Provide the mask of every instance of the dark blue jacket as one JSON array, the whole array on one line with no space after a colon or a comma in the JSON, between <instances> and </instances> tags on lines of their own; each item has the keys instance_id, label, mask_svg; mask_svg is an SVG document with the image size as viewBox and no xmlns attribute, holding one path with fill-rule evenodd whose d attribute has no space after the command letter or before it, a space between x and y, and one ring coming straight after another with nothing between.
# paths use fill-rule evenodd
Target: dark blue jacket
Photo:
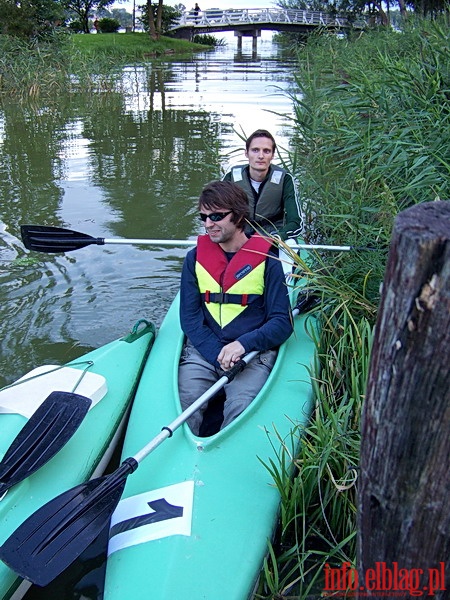
<instances>
[{"instance_id":1,"label":"dark blue jacket","mask_svg":"<svg viewBox=\"0 0 450 600\"><path fill-rule=\"evenodd\" d=\"M264 294L261 300L247 307L242 316L234 320L235 328L228 326L226 338L220 327L204 308L195 273L196 247L188 252L182 270L180 296L180 315L182 329L191 342L207 361L218 367L217 358L223 346L238 339L247 353L254 350L262 351L275 348L288 339L292 332L290 305L283 270L276 251L270 254L266 261ZM233 254L227 255L229 261Z\"/></svg>"}]
</instances>

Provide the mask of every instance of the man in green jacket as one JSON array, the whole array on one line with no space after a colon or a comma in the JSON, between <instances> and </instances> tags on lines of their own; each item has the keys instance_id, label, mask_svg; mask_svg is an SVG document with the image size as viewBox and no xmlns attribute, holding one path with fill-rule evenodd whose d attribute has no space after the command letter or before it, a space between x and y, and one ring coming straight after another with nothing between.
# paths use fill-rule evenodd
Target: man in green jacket
<instances>
[{"instance_id":1,"label":"man in green jacket","mask_svg":"<svg viewBox=\"0 0 450 600\"><path fill-rule=\"evenodd\" d=\"M271 163L275 153L276 145L274 138L268 131L260 129L253 132L246 141L246 148L245 155L248 159L248 163L235 166L223 177L224 181L232 181L241 187L246 192L250 207L250 216L253 226L261 233L277 234L284 240L290 237L297 237L301 231L301 212L295 184L293 177L284 169Z\"/></svg>"}]
</instances>

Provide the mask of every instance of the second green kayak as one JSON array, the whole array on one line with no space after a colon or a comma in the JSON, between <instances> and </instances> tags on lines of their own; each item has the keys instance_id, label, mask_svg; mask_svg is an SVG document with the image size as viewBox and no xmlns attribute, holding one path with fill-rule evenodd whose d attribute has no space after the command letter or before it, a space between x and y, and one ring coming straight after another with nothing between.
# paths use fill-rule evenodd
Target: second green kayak
<instances>
[{"instance_id":1,"label":"second green kayak","mask_svg":"<svg viewBox=\"0 0 450 600\"><path fill-rule=\"evenodd\" d=\"M194 436L186 423L139 464L139 468L128 477L124 493L112 519L104 596L105 600L242 600L251 597L278 520L280 496L267 467L272 462L293 469L292 459L300 441L299 433L292 435L293 426L307 424L312 408L312 389L309 370L315 349L311 333L315 322L311 316L295 317L295 332L280 349L276 363L264 387L249 407L226 428L206 437ZM127 430L122 457L132 456L181 413L178 393L178 363L183 340L179 319L179 301L177 297L164 320L139 384Z\"/></svg>"}]
</instances>

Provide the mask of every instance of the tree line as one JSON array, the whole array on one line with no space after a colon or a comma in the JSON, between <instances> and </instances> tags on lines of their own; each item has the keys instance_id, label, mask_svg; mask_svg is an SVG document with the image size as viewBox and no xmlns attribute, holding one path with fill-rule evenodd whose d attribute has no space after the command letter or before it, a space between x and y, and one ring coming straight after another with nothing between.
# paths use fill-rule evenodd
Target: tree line
<instances>
[{"instance_id":1,"label":"tree line","mask_svg":"<svg viewBox=\"0 0 450 600\"><path fill-rule=\"evenodd\" d=\"M72 31L89 34L94 31L103 32L117 31L120 27L133 29L137 26L147 32L155 41L167 32L170 25L185 9L185 5L179 4L175 7L164 5L162 0L158 0L157 3L147 0L146 4L137 6L140 15L137 20L135 14L131 14L124 9L110 8L115 0L0 0L0 34L6 34L23 38L48 39L51 33L58 27L66 27Z\"/></svg>"}]
</instances>

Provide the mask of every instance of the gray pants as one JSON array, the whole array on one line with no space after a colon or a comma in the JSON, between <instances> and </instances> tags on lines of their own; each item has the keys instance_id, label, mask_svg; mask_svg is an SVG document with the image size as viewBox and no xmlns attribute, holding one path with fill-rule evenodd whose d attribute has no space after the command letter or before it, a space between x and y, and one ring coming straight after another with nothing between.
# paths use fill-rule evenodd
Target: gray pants
<instances>
[{"instance_id":1,"label":"gray pants","mask_svg":"<svg viewBox=\"0 0 450 600\"><path fill-rule=\"evenodd\" d=\"M269 350L260 353L230 382L225 384L224 388L226 399L224 406L224 420L221 428L223 428L234 420L253 400L265 383L275 362L277 354L277 350ZM223 376L223 370L208 363L188 340L182 349L178 375L180 400L183 411L187 408L219 379ZM193 433L198 436L203 418L203 414L207 407L208 401L201 408L190 417L187 421Z\"/></svg>"}]
</instances>

